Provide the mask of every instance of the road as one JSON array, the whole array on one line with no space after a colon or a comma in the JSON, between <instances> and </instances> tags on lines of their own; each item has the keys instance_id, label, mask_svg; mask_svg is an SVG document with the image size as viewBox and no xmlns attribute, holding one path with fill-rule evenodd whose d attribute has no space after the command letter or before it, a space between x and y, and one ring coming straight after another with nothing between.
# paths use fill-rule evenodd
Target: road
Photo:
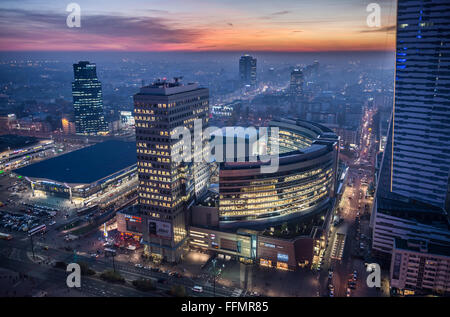
<instances>
[{"instance_id":1,"label":"road","mask_svg":"<svg viewBox=\"0 0 450 317\"><path fill-rule=\"evenodd\" d=\"M74 261L74 253L49 246L48 250L45 250L41 247L49 245L39 241L35 242L35 252L37 260L33 261L31 253L31 245L28 239L20 238L8 241L0 240L0 267L27 274L38 280L41 288L58 287L62 289L66 289L65 282L68 274L62 270L54 268L51 263L57 261L61 261L66 263L70 263ZM115 260L115 268L129 284L134 280L144 278L154 280L157 290L150 292L140 292L129 286L120 285L108 283L97 278L87 277L83 276L80 292L89 296L167 296L167 291L169 291L173 285L184 285L190 296L213 296L214 292L213 287L204 284L198 281L194 281L188 278L181 278L171 277L166 274L152 271L142 268L138 268L132 265ZM98 259L78 254L76 256L77 262L83 262L88 263L89 267L97 272L101 272L112 269L113 267L111 258ZM231 297L235 289L227 289L216 287L216 296L223 297ZM193 293L190 289L195 285L203 285L204 293ZM165 279L167 284L157 283L158 279Z\"/></svg>"},{"instance_id":2,"label":"road","mask_svg":"<svg viewBox=\"0 0 450 317\"><path fill-rule=\"evenodd\" d=\"M365 109L361 131L360 147L355 158L345 162L349 166L348 177L348 183L342 195L338 208L338 213L342 221L339 225L333 227L331 233L321 272L319 276L320 286L319 292L321 296L330 296L329 285L334 285L334 296L343 297L347 296L348 280L353 278L353 272L357 271L356 288L350 291L350 296L381 296L380 291L368 288L365 281L367 274L365 270L364 258L367 254L370 242L362 232L368 232L368 222L360 220L366 219L371 208L372 198L366 196L368 185L373 179L376 150L373 133L371 133L374 111ZM330 268L333 272L329 279Z\"/></svg>"}]
</instances>

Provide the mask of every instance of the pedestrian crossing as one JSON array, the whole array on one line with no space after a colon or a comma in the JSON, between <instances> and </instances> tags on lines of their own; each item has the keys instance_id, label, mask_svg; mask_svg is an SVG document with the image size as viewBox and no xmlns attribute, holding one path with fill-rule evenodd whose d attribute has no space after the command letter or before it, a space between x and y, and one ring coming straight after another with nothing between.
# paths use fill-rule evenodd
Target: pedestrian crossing
<instances>
[{"instance_id":1,"label":"pedestrian crossing","mask_svg":"<svg viewBox=\"0 0 450 317\"><path fill-rule=\"evenodd\" d=\"M234 289L231 295L231 297L240 297L242 293L242 289Z\"/></svg>"}]
</instances>

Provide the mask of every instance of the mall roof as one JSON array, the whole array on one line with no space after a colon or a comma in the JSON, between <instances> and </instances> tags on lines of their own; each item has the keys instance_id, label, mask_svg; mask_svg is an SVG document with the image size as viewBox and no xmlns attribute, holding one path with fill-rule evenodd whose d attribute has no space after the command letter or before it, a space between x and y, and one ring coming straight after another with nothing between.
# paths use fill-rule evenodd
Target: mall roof
<instances>
[{"instance_id":1,"label":"mall roof","mask_svg":"<svg viewBox=\"0 0 450 317\"><path fill-rule=\"evenodd\" d=\"M110 140L74 151L52 158L18 169L14 171L17 174L34 179L45 180L70 184L89 184L97 181L137 163L136 146L135 142L129 142L114 140Z\"/></svg>"}]
</instances>

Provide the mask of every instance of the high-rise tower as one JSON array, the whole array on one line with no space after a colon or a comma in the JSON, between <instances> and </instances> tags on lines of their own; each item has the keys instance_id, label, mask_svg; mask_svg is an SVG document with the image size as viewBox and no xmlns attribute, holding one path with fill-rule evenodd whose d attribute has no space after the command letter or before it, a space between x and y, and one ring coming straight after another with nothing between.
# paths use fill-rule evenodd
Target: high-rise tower
<instances>
[{"instance_id":1,"label":"high-rise tower","mask_svg":"<svg viewBox=\"0 0 450 317\"><path fill-rule=\"evenodd\" d=\"M239 69L240 81L242 86L251 85L249 86L254 86L256 85L256 81L257 73L256 74L257 68L256 70L257 64L257 59L247 54L242 56L241 57L239 61Z\"/></svg>"},{"instance_id":2,"label":"high-rise tower","mask_svg":"<svg viewBox=\"0 0 450 317\"><path fill-rule=\"evenodd\" d=\"M174 82L158 81L148 86L142 87L134 97L139 184L139 197L140 211L145 220L143 238L149 252L154 256L160 257L170 262L178 261L182 253L182 247L187 237L188 207L194 200L206 191L209 181L209 173L208 164L201 162L180 162L174 159L174 154L182 145L192 153L202 155L202 151L207 149L208 138L202 133L201 141L195 141L194 128L198 129L200 122L203 130L208 127L209 113L209 91L205 88L199 88L197 84L182 85L176 78ZM171 138L176 128L185 128L191 133L191 140ZM192 148L188 149L189 143Z\"/></svg>"},{"instance_id":3,"label":"high-rise tower","mask_svg":"<svg viewBox=\"0 0 450 317\"><path fill-rule=\"evenodd\" d=\"M78 63L73 65L74 71L74 81L72 84L72 90L74 109L75 125L77 134L96 134L107 131L107 126L104 120L101 82L98 80L96 72L96 65L86 61L81 61Z\"/></svg>"},{"instance_id":4,"label":"high-rise tower","mask_svg":"<svg viewBox=\"0 0 450 317\"><path fill-rule=\"evenodd\" d=\"M449 207L450 137L450 44L450 29L449 18L442 12L450 12L450 3L445 0L399 0L397 14L397 41L394 103L387 141L377 187L377 193L371 223L373 230L373 250L385 253L391 253L395 238L429 240L445 244L450 244L450 235L447 214Z\"/></svg>"},{"instance_id":5,"label":"high-rise tower","mask_svg":"<svg viewBox=\"0 0 450 317\"><path fill-rule=\"evenodd\" d=\"M298 69L294 69L291 73L290 86L290 94L294 96L300 97L303 96L304 75L303 74L302 70Z\"/></svg>"},{"instance_id":6,"label":"high-rise tower","mask_svg":"<svg viewBox=\"0 0 450 317\"><path fill-rule=\"evenodd\" d=\"M450 164L450 32L449 17L442 13L450 11L450 2L443 0L401 0L398 5L396 75L395 82L395 99L393 111L392 128L389 136L392 140L391 175L390 191L444 208L445 207L448 191Z\"/></svg>"}]
</instances>

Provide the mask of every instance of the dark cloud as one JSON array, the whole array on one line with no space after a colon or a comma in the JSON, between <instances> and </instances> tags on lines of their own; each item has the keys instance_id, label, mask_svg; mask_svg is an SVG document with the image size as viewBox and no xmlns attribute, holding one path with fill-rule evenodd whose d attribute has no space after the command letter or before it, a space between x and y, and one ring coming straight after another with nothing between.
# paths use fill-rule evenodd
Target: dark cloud
<instances>
[{"instance_id":1,"label":"dark cloud","mask_svg":"<svg viewBox=\"0 0 450 317\"><path fill-rule=\"evenodd\" d=\"M218 47L215 45L206 45L204 46L198 46L197 49L205 49Z\"/></svg>"},{"instance_id":2,"label":"dark cloud","mask_svg":"<svg viewBox=\"0 0 450 317\"><path fill-rule=\"evenodd\" d=\"M67 32L69 34L76 32L81 36L86 35L93 35L108 38L127 37L136 40L150 41L148 43L189 43L201 36L202 32L201 30L188 29L174 26L174 22L168 19L159 17L135 17L115 15L81 15L81 28L67 28L66 21L68 13L62 14L51 12L40 12L15 9L2 9L0 12L0 37L16 37L20 39L34 38L39 33L41 37L48 38L52 38L52 31Z\"/></svg>"},{"instance_id":3,"label":"dark cloud","mask_svg":"<svg viewBox=\"0 0 450 317\"><path fill-rule=\"evenodd\" d=\"M265 16L260 17L260 19L265 20L270 20L275 18L279 16L287 15L287 14L291 13L291 11L283 10L285 11L280 11L269 14L271 15Z\"/></svg>"},{"instance_id":4,"label":"dark cloud","mask_svg":"<svg viewBox=\"0 0 450 317\"><path fill-rule=\"evenodd\" d=\"M286 11L281 11L272 13L273 16L281 15L285 15L291 13L291 11L284 10Z\"/></svg>"}]
</instances>

